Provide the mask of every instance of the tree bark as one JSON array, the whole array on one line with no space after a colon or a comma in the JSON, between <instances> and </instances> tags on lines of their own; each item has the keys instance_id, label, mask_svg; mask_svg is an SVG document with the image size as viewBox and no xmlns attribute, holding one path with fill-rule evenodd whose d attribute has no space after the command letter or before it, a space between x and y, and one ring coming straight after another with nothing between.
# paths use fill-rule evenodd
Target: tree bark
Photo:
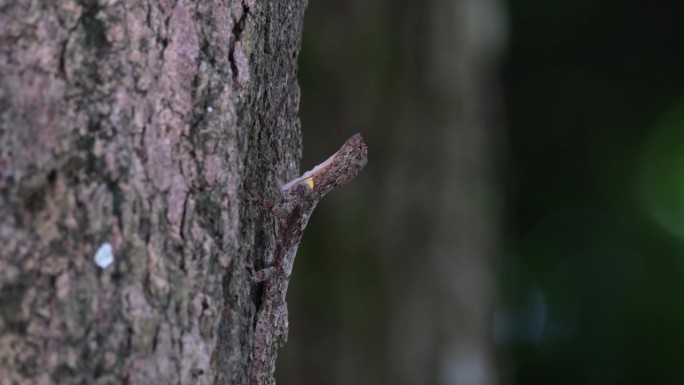
<instances>
[{"instance_id":1,"label":"tree bark","mask_svg":"<svg viewBox=\"0 0 684 385\"><path fill-rule=\"evenodd\" d=\"M263 191L273 192L271 167L281 170L282 180L296 175L301 149L296 70L305 0L282 2L229 1L225 2L81 0L53 2L27 1L0 3L0 223L0 384L128 383L133 384L246 384L256 311L260 305L246 266L262 259L274 245L271 220L246 200L246 189L254 185ZM112 245L113 264L102 268L92 259L105 243Z\"/></svg>"}]
</instances>

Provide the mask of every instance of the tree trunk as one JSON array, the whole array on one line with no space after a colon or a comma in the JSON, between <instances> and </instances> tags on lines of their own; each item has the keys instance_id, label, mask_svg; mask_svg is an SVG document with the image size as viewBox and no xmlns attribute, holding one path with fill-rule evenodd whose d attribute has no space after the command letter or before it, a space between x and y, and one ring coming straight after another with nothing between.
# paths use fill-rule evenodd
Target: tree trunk
<instances>
[{"instance_id":1,"label":"tree trunk","mask_svg":"<svg viewBox=\"0 0 684 385\"><path fill-rule=\"evenodd\" d=\"M387 180L387 204L379 208L390 213L385 219L387 253L385 261L392 290L388 354L391 384L445 384L490 385L498 383L493 334L493 309L496 287L493 265L498 246L496 185L493 181L499 107L498 79L497 72L502 40L499 0L433 0L428 3L406 8L402 18L418 32L404 41L406 72L417 75L415 81L406 83L401 117L397 124L401 133L395 162ZM415 234L412 238L397 234Z\"/></svg>"},{"instance_id":2,"label":"tree trunk","mask_svg":"<svg viewBox=\"0 0 684 385\"><path fill-rule=\"evenodd\" d=\"M272 221L246 200L246 189L254 185L268 196L275 191L270 168L280 169L282 180L295 176L300 155L299 90L295 75L305 0L282 2L133 2L86 0L51 2L3 2L0 6L0 289L0 384L128 383L133 384L246 384L256 311L260 304L246 266L260 263L274 243Z\"/></svg>"}]
</instances>

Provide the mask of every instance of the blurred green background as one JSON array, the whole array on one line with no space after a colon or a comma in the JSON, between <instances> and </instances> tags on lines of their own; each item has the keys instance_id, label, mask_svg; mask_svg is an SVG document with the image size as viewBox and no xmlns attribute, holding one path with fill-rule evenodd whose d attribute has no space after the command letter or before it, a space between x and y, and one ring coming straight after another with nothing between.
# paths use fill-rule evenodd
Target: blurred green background
<instances>
[{"instance_id":1,"label":"blurred green background","mask_svg":"<svg viewBox=\"0 0 684 385\"><path fill-rule=\"evenodd\" d=\"M499 384L684 384L684 144L684 32L682 7L675 3L607 1L427 1L351 0L343 2L311 2L307 11L300 69L305 170L322 160L354 132L362 132L369 144L369 166L351 185L325 198L312 219L297 261L290 299L290 340L279 356L278 382L285 384Z\"/></svg>"},{"instance_id":2,"label":"blurred green background","mask_svg":"<svg viewBox=\"0 0 684 385\"><path fill-rule=\"evenodd\" d=\"M684 105L684 58L681 8L645 2L595 1L553 2L509 2L512 26L508 54L504 63L508 160L506 238L501 274L502 294L509 317L505 342L511 375L519 383L684 384L684 366L680 363L684 348ZM539 317L539 325L531 326L533 317Z\"/></svg>"}]
</instances>

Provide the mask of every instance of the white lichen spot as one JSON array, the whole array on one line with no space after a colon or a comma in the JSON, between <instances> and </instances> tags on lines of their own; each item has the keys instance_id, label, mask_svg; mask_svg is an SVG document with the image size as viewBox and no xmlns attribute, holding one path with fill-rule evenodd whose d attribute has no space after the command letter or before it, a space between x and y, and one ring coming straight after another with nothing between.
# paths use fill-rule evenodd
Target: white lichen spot
<instances>
[{"instance_id":1,"label":"white lichen spot","mask_svg":"<svg viewBox=\"0 0 684 385\"><path fill-rule=\"evenodd\" d=\"M209 114L210 113L213 112L213 108L210 106L208 106L206 110Z\"/></svg>"},{"instance_id":2,"label":"white lichen spot","mask_svg":"<svg viewBox=\"0 0 684 385\"><path fill-rule=\"evenodd\" d=\"M110 265L114 262L114 257L112 247L109 243L103 243L100 247L95 254L94 260L97 265L103 269L107 268Z\"/></svg>"}]
</instances>

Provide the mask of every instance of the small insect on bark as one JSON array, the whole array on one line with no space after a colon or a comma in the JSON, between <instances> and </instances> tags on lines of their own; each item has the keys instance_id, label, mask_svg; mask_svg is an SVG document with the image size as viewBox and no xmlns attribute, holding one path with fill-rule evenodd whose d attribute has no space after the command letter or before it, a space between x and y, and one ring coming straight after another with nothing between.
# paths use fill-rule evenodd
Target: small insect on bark
<instances>
[{"instance_id":1,"label":"small insect on bark","mask_svg":"<svg viewBox=\"0 0 684 385\"><path fill-rule=\"evenodd\" d=\"M321 198L336 187L344 185L353 179L367 163L367 147L360 134L355 134L345 142L339 150L326 160L301 176L279 187L284 199L276 205L261 204L277 217L276 236L276 245L271 265L253 274L254 282L264 282L262 305L257 318L251 360L250 385L264 385L272 376L274 368L272 362L269 358L275 356L277 333L281 324L287 321L286 294L296 254L301 238L312 212ZM254 195L253 200L260 201Z\"/></svg>"}]
</instances>

